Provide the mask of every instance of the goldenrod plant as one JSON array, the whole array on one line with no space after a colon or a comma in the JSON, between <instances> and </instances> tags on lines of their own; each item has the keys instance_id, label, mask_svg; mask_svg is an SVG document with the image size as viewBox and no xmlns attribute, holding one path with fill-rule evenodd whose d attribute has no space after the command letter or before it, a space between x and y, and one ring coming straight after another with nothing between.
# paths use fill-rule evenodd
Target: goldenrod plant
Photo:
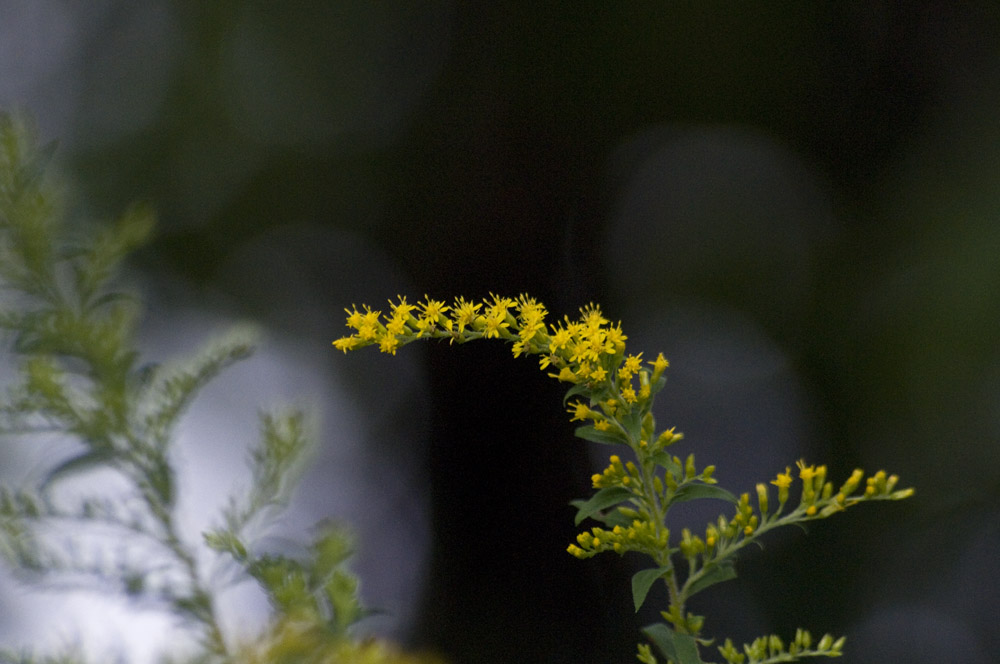
<instances>
[{"instance_id":1,"label":"goldenrod plant","mask_svg":"<svg viewBox=\"0 0 1000 664\"><path fill-rule=\"evenodd\" d=\"M250 485L223 507L215 528L203 534L183 532L177 521L177 470L171 455L176 425L200 389L226 367L251 355L257 342L254 329L243 326L229 332L189 358L162 364L141 363L134 339L141 310L138 297L113 283L125 257L150 239L154 223L149 209L135 206L112 225L100 226L69 218L57 186L44 168L52 150L40 147L30 123L15 114L0 114L0 331L11 352L17 375L4 377L6 392L0 396L1 439L49 443L53 437L75 441L76 453L53 463L39 480L27 486L0 486L0 552L19 581L56 592L66 588L102 589L149 609L160 609L177 618L197 636L194 653L163 653L161 661L201 663L404 664L433 661L353 633L354 625L367 614L358 598L358 581L345 565L352 551L351 539L342 527L323 526L297 556L261 551L261 537L289 501L314 442L307 417L294 409L261 415L259 442L249 451ZM229 579L255 581L269 600L274 613L260 634L243 641L223 633L215 604L222 588L202 566L210 549L234 570ZM66 492L68 481L96 471L112 472L125 488L121 494ZM43 662L67 664L86 661L81 647L57 655L9 650L0 652L0 662Z\"/></svg>"},{"instance_id":2,"label":"goldenrod plant","mask_svg":"<svg viewBox=\"0 0 1000 664\"><path fill-rule=\"evenodd\" d=\"M829 517L862 502L907 499L914 489L897 489L898 477L881 471L867 477L857 469L839 486L829 479L826 467L801 460L777 473L774 479L756 484L754 493L737 496L718 486L712 465L698 466L692 453L682 459L670 449L683 437L673 428L658 430L652 410L655 395L665 386L668 361L659 353L652 361L626 351L626 337L620 323L612 323L594 303L583 307L578 318L550 321L546 306L526 294L515 298L493 295L482 301L425 299L412 304L401 296L383 313L366 305L346 310L350 333L332 343L344 353L372 345L393 356L404 345L420 339L437 339L459 344L479 339L500 339L511 344L514 357L536 355L541 369L569 386L564 401L580 438L622 450L610 456L607 468L591 477L595 492L588 499L574 501L577 525L589 519L600 523L580 533L567 551L580 560L605 552L641 554L649 566L632 576L633 609L638 612L654 583L664 583L670 600L660 622L642 629L649 643L638 644L637 659L644 663L700 664L706 652L716 651L728 664L771 664L821 656L835 657L841 654L846 638L825 635L817 639L801 628L787 641L776 635L763 636L739 648L728 638L720 645L703 634L705 618L687 611L690 598L712 585L735 578L737 553L774 529ZM730 510L696 534L684 527L679 533L670 529L669 512L679 502L715 498L731 504ZM797 497L790 497L795 484Z\"/></svg>"}]
</instances>

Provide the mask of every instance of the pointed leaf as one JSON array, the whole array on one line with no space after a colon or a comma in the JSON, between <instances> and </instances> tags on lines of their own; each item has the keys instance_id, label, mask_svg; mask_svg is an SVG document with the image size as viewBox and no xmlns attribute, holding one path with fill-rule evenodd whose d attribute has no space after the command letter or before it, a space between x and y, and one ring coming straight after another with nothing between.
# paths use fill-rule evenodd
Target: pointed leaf
<instances>
[{"instance_id":1,"label":"pointed leaf","mask_svg":"<svg viewBox=\"0 0 1000 664\"><path fill-rule=\"evenodd\" d=\"M652 461L657 465L665 469L677 478L683 477L683 470L681 466L675 462L670 454L664 451L660 451L651 457Z\"/></svg>"},{"instance_id":2,"label":"pointed leaf","mask_svg":"<svg viewBox=\"0 0 1000 664\"><path fill-rule=\"evenodd\" d=\"M674 504L702 498L711 498L723 500L736 504L740 501L730 492L717 486L696 483L682 485L674 494L669 504Z\"/></svg>"},{"instance_id":3,"label":"pointed leaf","mask_svg":"<svg viewBox=\"0 0 1000 664\"><path fill-rule=\"evenodd\" d=\"M569 389L563 398L563 405L566 405L569 399L578 395L585 395L589 397L591 395L591 391L585 382L575 385Z\"/></svg>"},{"instance_id":4,"label":"pointed leaf","mask_svg":"<svg viewBox=\"0 0 1000 664\"><path fill-rule=\"evenodd\" d=\"M660 391L665 385L667 380L665 375L661 375L655 382L651 383L650 388L650 394L654 395Z\"/></svg>"},{"instance_id":5,"label":"pointed leaf","mask_svg":"<svg viewBox=\"0 0 1000 664\"><path fill-rule=\"evenodd\" d=\"M638 612L644 602L649 591L655 581L661 578L673 568L668 566L643 570L635 574L632 578L632 589L635 611Z\"/></svg>"},{"instance_id":6,"label":"pointed leaf","mask_svg":"<svg viewBox=\"0 0 1000 664\"><path fill-rule=\"evenodd\" d=\"M576 428L575 435L583 439L602 444L623 444L624 440L620 436L620 434L604 431L600 431L591 426L581 426Z\"/></svg>"},{"instance_id":7,"label":"pointed leaf","mask_svg":"<svg viewBox=\"0 0 1000 664\"><path fill-rule=\"evenodd\" d=\"M627 489L623 487L607 487L600 490L596 493L588 500L578 507L578 512L575 518L575 524L578 525L585 519L605 508L621 503L631 497L632 493Z\"/></svg>"},{"instance_id":8,"label":"pointed leaf","mask_svg":"<svg viewBox=\"0 0 1000 664\"><path fill-rule=\"evenodd\" d=\"M688 586L687 591L688 596L693 595L715 584L737 578L737 573L731 560L718 564Z\"/></svg>"},{"instance_id":9,"label":"pointed leaf","mask_svg":"<svg viewBox=\"0 0 1000 664\"><path fill-rule=\"evenodd\" d=\"M639 440L641 429L642 413L640 409L635 406L630 412L621 417L621 421L627 431L633 436L635 440Z\"/></svg>"},{"instance_id":10,"label":"pointed leaf","mask_svg":"<svg viewBox=\"0 0 1000 664\"><path fill-rule=\"evenodd\" d=\"M618 525L625 527L629 526L633 520L625 516L616 509L602 513L596 512L591 514L587 517L612 527ZM579 499L570 501L570 505L579 509L586 504L585 500Z\"/></svg>"},{"instance_id":11,"label":"pointed leaf","mask_svg":"<svg viewBox=\"0 0 1000 664\"><path fill-rule=\"evenodd\" d=\"M89 450L80 455L71 458L61 463L46 474L41 483L41 489L43 490L62 477L87 471L96 466L110 464L117 454L114 450L106 448Z\"/></svg>"},{"instance_id":12,"label":"pointed leaf","mask_svg":"<svg viewBox=\"0 0 1000 664\"><path fill-rule=\"evenodd\" d=\"M642 631L646 636L660 651L664 655L678 664L704 664L700 657L695 639L689 635L677 633L662 622L645 627Z\"/></svg>"}]
</instances>

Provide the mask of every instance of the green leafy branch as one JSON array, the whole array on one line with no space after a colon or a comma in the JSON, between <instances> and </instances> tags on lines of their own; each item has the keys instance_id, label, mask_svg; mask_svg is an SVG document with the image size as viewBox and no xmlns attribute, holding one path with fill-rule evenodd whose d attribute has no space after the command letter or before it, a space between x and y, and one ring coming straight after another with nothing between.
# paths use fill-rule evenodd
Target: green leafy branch
<instances>
[{"instance_id":1,"label":"green leafy branch","mask_svg":"<svg viewBox=\"0 0 1000 664\"><path fill-rule=\"evenodd\" d=\"M667 449L683 438L674 428L658 431L652 411L654 396L664 388L667 361L662 354L644 363L641 354L626 354L625 336L619 324L613 325L593 303L581 309L579 318L546 323L546 307L525 294L515 299L493 295L479 303L459 297L450 305L428 297L413 305L400 296L385 315L366 305L346 310L350 334L333 342L344 353L372 345L389 354L418 339L432 338L461 343L477 339L499 338L511 343L514 356L537 355L542 370L552 369L548 375L570 384L565 400L572 420L584 423L574 433L585 440L629 449L630 461L611 454L607 468L591 477L596 492L588 499L575 501L577 526L589 518L602 524L581 533L567 551L581 560L604 552L637 553L650 558L654 566L636 573L632 579L633 605L638 612L655 582L663 581L669 596L668 608L660 613L664 621L645 628L643 632L666 660L677 664L702 664L700 648L713 642L701 635L705 617L687 612L689 598L713 585L736 577L736 553L773 529L830 516L860 502L903 499L913 494L913 489L896 490L898 478L881 471L867 478L862 490L863 471L857 470L835 491L825 468L798 463L802 489L798 506L785 513L792 479L789 467L770 482L779 490L774 510L766 483L756 484L756 508L747 493L738 497L716 485L713 465L698 469L693 453L683 461ZM778 636L761 637L738 652L729 639L718 651L731 664L795 661L808 656L839 656L845 639L825 635L813 648L810 634L801 629L787 649ZM684 527L679 537L667 527L672 506L696 499L719 499L733 504L735 513L707 525L703 538ZM646 664L657 664L649 644L641 644L637 657Z\"/></svg>"},{"instance_id":2,"label":"green leafy branch","mask_svg":"<svg viewBox=\"0 0 1000 664\"><path fill-rule=\"evenodd\" d=\"M245 645L227 642L214 605L218 588L199 567L198 542L187 539L177 524L178 483L171 453L176 425L201 388L229 366L251 355L258 339L253 327L238 326L189 358L166 364L140 364L134 340L140 310L138 297L115 287L114 281L126 256L148 241L154 225L151 210L137 205L108 227L68 221L57 187L44 173L52 149L39 149L31 126L22 118L0 113L0 333L8 340L17 364L17 378L0 398L0 434L28 441L38 434L56 435L74 442L75 453L51 465L37 482L25 487L0 486L0 553L23 581L51 589L80 588L109 592L176 615L196 633L201 650L184 661L211 664L257 662L331 662L385 664L423 661L375 640L361 642L347 632L365 613L358 599L358 581L345 567L353 547L344 529L325 525L299 556L260 552L258 534L286 507L313 445L313 436L301 411L261 414L261 435L250 455L251 482L246 491L234 496L223 510L220 526L203 535L203 542L238 572L235 578L256 580L274 609L271 622L259 637ZM124 488L119 494L96 493L74 498L61 490L69 480L97 470L115 474ZM82 663L81 653L71 649L55 656L0 651L0 662Z\"/></svg>"}]
</instances>

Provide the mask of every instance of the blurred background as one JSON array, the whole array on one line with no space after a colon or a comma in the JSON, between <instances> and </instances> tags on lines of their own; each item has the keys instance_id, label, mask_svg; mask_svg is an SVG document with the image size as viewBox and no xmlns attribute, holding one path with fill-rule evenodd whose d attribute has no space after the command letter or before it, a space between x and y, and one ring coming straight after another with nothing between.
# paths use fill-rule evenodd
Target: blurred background
<instances>
[{"instance_id":1,"label":"blurred background","mask_svg":"<svg viewBox=\"0 0 1000 664\"><path fill-rule=\"evenodd\" d=\"M1000 15L994 2L609 3L171 2L0 0L0 106L30 111L45 137L59 140L58 160L80 211L111 219L136 199L152 202L160 215L158 239L130 263L150 306L141 344L154 359L190 351L209 334L243 318L265 325L269 339L259 355L215 384L191 412L178 445L192 542L234 485L261 406L288 401L309 403L321 421L321 450L287 526L294 531L326 517L349 522L360 536L357 564L368 604L387 610L370 628L405 643L437 650L454 662L631 662L639 627L658 618L655 610L633 615L628 583L637 561L606 556L582 562L564 553L575 534L569 500L589 494L589 476L608 454L573 438L558 384L499 344L410 346L392 359L372 351L344 356L329 344L343 333L343 307L388 299L531 293L559 318L594 300L625 329L632 352L664 352L672 364L656 417L686 433L681 449L717 466L722 485L745 491L803 457L845 478L854 467L895 472L919 491L909 502L874 505L773 539L742 561L739 579L700 595L693 609L709 615L706 632L747 640L768 631L790 636L799 625L849 636L844 663L994 662L1000 649L1000 577L994 572L1000 543L1000 128ZM92 597L41 596L8 583L0 596L0 628L6 642L75 634L130 644L138 661L170 640L156 617ZM226 606L233 629L261 620L266 607L237 592ZM719 505L679 512L675 530L716 517ZM32 467L46 452L19 461L5 449L7 468Z\"/></svg>"}]
</instances>

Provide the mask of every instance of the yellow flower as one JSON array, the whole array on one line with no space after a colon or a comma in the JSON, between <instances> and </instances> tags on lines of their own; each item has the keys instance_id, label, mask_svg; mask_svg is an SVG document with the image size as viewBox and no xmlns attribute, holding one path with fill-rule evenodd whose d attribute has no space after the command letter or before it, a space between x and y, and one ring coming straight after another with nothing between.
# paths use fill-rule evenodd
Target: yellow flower
<instances>
[{"instance_id":1,"label":"yellow flower","mask_svg":"<svg viewBox=\"0 0 1000 664\"><path fill-rule=\"evenodd\" d=\"M452 317L458 326L458 333L462 334L467 326L471 327L475 320L482 305L477 303L467 302L462 297L458 297L454 303Z\"/></svg>"},{"instance_id":2,"label":"yellow flower","mask_svg":"<svg viewBox=\"0 0 1000 664\"><path fill-rule=\"evenodd\" d=\"M372 341L376 340L380 325L379 322L380 311L373 311L365 304L366 312L354 318L357 323L358 336L365 341Z\"/></svg>"},{"instance_id":3,"label":"yellow flower","mask_svg":"<svg viewBox=\"0 0 1000 664\"><path fill-rule=\"evenodd\" d=\"M570 405L568 412L574 414L570 421L583 420L588 419L594 415L594 413L586 404L581 401L577 401Z\"/></svg>"},{"instance_id":4,"label":"yellow flower","mask_svg":"<svg viewBox=\"0 0 1000 664\"><path fill-rule=\"evenodd\" d=\"M420 304L422 318L436 323L443 314L450 309L444 302L431 299L425 295L425 301Z\"/></svg>"},{"instance_id":5,"label":"yellow flower","mask_svg":"<svg viewBox=\"0 0 1000 664\"><path fill-rule=\"evenodd\" d=\"M790 468L786 467L786 472L778 474L776 479L770 482L781 489L788 489L792 482L792 478L790 474Z\"/></svg>"},{"instance_id":6,"label":"yellow flower","mask_svg":"<svg viewBox=\"0 0 1000 664\"><path fill-rule=\"evenodd\" d=\"M389 302L392 308L392 314L393 318L398 318L404 321L408 318L410 312L417 308L416 306L408 304L404 296L397 296L399 299L399 303L393 304Z\"/></svg>"},{"instance_id":7,"label":"yellow flower","mask_svg":"<svg viewBox=\"0 0 1000 664\"><path fill-rule=\"evenodd\" d=\"M342 350L346 354L348 350L352 350L356 347L358 339L352 336L350 337L344 337L336 340L332 343L338 350Z\"/></svg>"},{"instance_id":8,"label":"yellow flower","mask_svg":"<svg viewBox=\"0 0 1000 664\"><path fill-rule=\"evenodd\" d=\"M585 341L587 359L595 362L599 361L600 355L608 350L605 340L607 335L602 329L588 336Z\"/></svg>"},{"instance_id":9,"label":"yellow flower","mask_svg":"<svg viewBox=\"0 0 1000 664\"><path fill-rule=\"evenodd\" d=\"M389 335L396 336L404 333L406 329L405 321L397 315L394 315L392 319L386 324L386 330Z\"/></svg>"},{"instance_id":10,"label":"yellow flower","mask_svg":"<svg viewBox=\"0 0 1000 664\"><path fill-rule=\"evenodd\" d=\"M421 337L432 332L435 326L434 320L422 317L416 321L417 337Z\"/></svg>"},{"instance_id":11,"label":"yellow flower","mask_svg":"<svg viewBox=\"0 0 1000 664\"><path fill-rule=\"evenodd\" d=\"M399 341L395 336L389 335L384 335L379 341L379 347L380 351L395 355L397 349L399 345Z\"/></svg>"},{"instance_id":12,"label":"yellow flower","mask_svg":"<svg viewBox=\"0 0 1000 664\"><path fill-rule=\"evenodd\" d=\"M630 355L625 359L624 366L630 373L632 375L637 374L641 366L641 358L642 354L641 352L637 355Z\"/></svg>"},{"instance_id":13,"label":"yellow flower","mask_svg":"<svg viewBox=\"0 0 1000 664\"><path fill-rule=\"evenodd\" d=\"M544 306L539 304L535 299L523 294L518 298L517 304L518 308L520 330L519 334L521 339L527 342L534 338L537 332L544 329L545 325L543 321L547 313Z\"/></svg>"},{"instance_id":14,"label":"yellow flower","mask_svg":"<svg viewBox=\"0 0 1000 664\"><path fill-rule=\"evenodd\" d=\"M491 293L493 300L493 304L486 303L489 308L489 313L501 320L505 319L508 313L508 309L514 305L514 301L511 298L501 297Z\"/></svg>"},{"instance_id":15,"label":"yellow flower","mask_svg":"<svg viewBox=\"0 0 1000 664\"><path fill-rule=\"evenodd\" d=\"M536 299L525 294L520 294L517 300L517 305L520 316L525 316L530 312L538 312L543 318L547 313L546 307L543 304L539 303Z\"/></svg>"},{"instance_id":16,"label":"yellow flower","mask_svg":"<svg viewBox=\"0 0 1000 664\"><path fill-rule=\"evenodd\" d=\"M484 336L487 338L499 338L502 331L509 327L509 323L505 322L499 315L499 311L491 311L484 321Z\"/></svg>"},{"instance_id":17,"label":"yellow flower","mask_svg":"<svg viewBox=\"0 0 1000 664\"><path fill-rule=\"evenodd\" d=\"M375 341L378 335L378 324L376 323L363 322L358 331L358 337L364 341Z\"/></svg>"},{"instance_id":18,"label":"yellow flower","mask_svg":"<svg viewBox=\"0 0 1000 664\"><path fill-rule=\"evenodd\" d=\"M566 328L557 328L551 336L549 343L549 348L553 353L559 350L566 348L572 338L570 330Z\"/></svg>"},{"instance_id":19,"label":"yellow flower","mask_svg":"<svg viewBox=\"0 0 1000 664\"><path fill-rule=\"evenodd\" d=\"M348 314L347 321L347 326L355 329L359 329L361 325L363 316L357 309L353 304L351 310L345 309Z\"/></svg>"},{"instance_id":20,"label":"yellow flower","mask_svg":"<svg viewBox=\"0 0 1000 664\"><path fill-rule=\"evenodd\" d=\"M669 362L665 358L662 353L659 353L657 357L654 361L650 361L649 364L653 365L654 373L658 378L658 374L662 374L665 369L669 367Z\"/></svg>"},{"instance_id":21,"label":"yellow flower","mask_svg":"<svg viewBox=\"0 0 1000 664\"><path fill-rule=\"evenodd\" d=\"M571 368L567 367L563 367L559 374L547 374L551 377L557 378L559 381L576 383L578 382L578 378Z\"/></svg>"},{"instance_id":22,"label":"yellow flower","mask_svg":"<svg viewBox=\"0 0 1000 664\"><path fill-rule=\"evenodd\" d=\"M604 318L599 306L591 303L581 309L581 321L588 329L595 329L605 324L609 323L608 319Z\"/></svg>"},{"instance_id":23,"label":"yellow flower","mask_svg":"<svg viewBox=\"0 0 1000 664\"><path fill-rule=\"evenodd\" d=\"M610 327L606 329L606 339L608 343L614 349L613 353L620 353L624 351L625 347L625 340L628 338L623 333L619 322L615 327Z\"/></svg>"}]
</instances>

